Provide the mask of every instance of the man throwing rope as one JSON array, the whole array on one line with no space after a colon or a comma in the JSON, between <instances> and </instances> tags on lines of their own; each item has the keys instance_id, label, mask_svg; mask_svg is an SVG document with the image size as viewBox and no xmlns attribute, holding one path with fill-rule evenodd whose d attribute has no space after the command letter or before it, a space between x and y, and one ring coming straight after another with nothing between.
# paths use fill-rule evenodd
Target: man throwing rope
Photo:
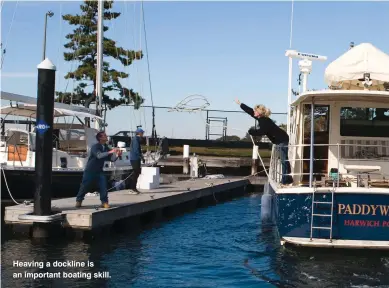
<instances>
[{"instance_id":1,"label":"man throwing rope","mask_svg":"<svg viewBox=\"0 0 389 288\"><path fill-rule=\"evenodd\" d=\"M261 136L266 135L270 140L274 144L276 144L280 152L281 161L282 165L282 175L281 184L285 185L292 184L293 180L292 176L287 175L291 173L291 169L290 164L288 158L288 153L289 137L287 133L281 128L275 124L273 120L269 118L271 111L263 105L255 105L253 109L236 99L235 101L240 107L244 111L252 117L258 121L258 129L251 129L247 132L253 136Z\"/></svg>"},{"instance_id":2,"label":"man throwing rope","mask_svg":"<svg viewBox=\"0 0 389 288\"><path fill-rule=\"evenodd\" d=\"M101 208L110 208L108 202L108 198L107 185L106 178L103 172L104 165L105 161L116 161L121 154L121 151L118 149L111 149L110 151L107 145L108 138L105 132L98 132L96 136L96 140L99 141L91 147L90 155L84 171L83 176L82 182L78 193L76 197L76 208L80 208L84 199L87 189L91 187L91 184L98 184L101 203Z\"/></svg>"}]
</instances>

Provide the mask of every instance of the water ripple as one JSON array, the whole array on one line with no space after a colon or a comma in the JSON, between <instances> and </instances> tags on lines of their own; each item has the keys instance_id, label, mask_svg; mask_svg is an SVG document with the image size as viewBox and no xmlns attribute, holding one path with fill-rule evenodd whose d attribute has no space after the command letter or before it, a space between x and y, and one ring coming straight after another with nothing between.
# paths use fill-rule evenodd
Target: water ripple
<instances>
[{"instance_id":1,"label":"water ripple","mask_svg":"<svg viewBox=\"0 0 389 288\"><path fill-rule=\"evenodd\" d=\"M389 256L381 253L337 250L287 249L278 246L279 241L275 227L260 227L260 196L238 199L212 207L204 208L155 226L135 235L131 233L115 234L109 238L86 242L77 241L71 242L63 241L47 244L37 244L30 240L20 240L9 237L2 243L2 287L147 287L221 287L225 288L236 287L389 287ZM38 261L72 260L83 261L93 261L96 267L88 268L45 269L50 272L64 271L69 272L89 272L110 271L110 280L96 279L89 280L81 279L54 279L37 280L33 283L30 279L13 279L13 273L21 272L21 268L12 267L12 260L27 261ZM39 271L39 267L32 269L22 269L30 272Z\"/></svg>"}]
</instances>

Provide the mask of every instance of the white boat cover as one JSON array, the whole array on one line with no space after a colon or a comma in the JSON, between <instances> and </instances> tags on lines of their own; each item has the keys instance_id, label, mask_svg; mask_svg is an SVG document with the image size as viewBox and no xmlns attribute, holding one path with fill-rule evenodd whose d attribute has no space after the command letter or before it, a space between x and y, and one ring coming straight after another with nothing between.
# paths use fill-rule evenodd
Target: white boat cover
<instances>
[{"instance_id":1,"label":"white boat cover","mask_svg":"<svg viewBox=\"0 0 389 288\"><path fill-rule=\"evenodd\" d=\"M18 94L2 91L0 91L1 100L9 101L17 103L29 104L36 105L37 103L37 98ZM80 106L66 104L64 103L54 102L54 107L57 108L65 109L75 111L87 113L94 115L96 115L96 110L93 109Z\"/></svg>"},{"instance_id":2,"label":"white boat cover","mask_svg":"<svg viewBox=\"0 0 389 288\"><path fill-rule=\"evenodd\" d=\"M14 107L10 106L1 107L0 110L0 114L8 116L8 115L24 117L29 118L36 118L36 116L37 106L33 104L24 104L20 105L20 104ZM54 117L76 116L80 118L86 117L94 119L102 119L101 117L91 114L88 113L61 108L54 108Z\"/></svg>"},{"instance_id":3,"label":"white boat cover","mask_svg":"<svg viewBox=\"0 0 389 288\"><path fill-rule=\"evenodd\" d=\"M372 80L372 84L369 90L376 90L385 91L384 83L389 83L389 55L388 55L369 43L362 43L349 50L337 59L328 65L325 71L325 81L330 87L337 87L338 89L349 90L357 90L364 89L363 80L361 81L364 77L364 73L370 73L370 80Z\"/></svg>"}]
</instances>

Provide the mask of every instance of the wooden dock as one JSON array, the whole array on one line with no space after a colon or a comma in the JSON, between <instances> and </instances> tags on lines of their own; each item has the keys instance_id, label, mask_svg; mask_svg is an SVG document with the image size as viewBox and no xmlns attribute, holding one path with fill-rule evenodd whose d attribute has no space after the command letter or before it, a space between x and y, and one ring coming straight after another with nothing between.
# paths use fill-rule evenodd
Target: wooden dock
<instances>
[{"instance_id":1,"label":"wooden dock","mask_svg":"<svg viewBox=\"0 0 389 288\"><path fill-rule=\"evenodd\" d=\"M100 203L99 196L86 196L82 208L75 208L75 197L53 200L52 205L53 212L61 213L62 219L61 223L63 227L81 230L93 230L108 225L112 225L117 221L127 218L142 215L149 212L154 212L158 211L163 213L165 209L190 203L197 205L197 203L205 198L210 199L213 203L244 194L248 192L247 188L250 183L249 179L238 177L231 177L222 179L200 179L181 181L168 184L162 184L158 189L148 190L140 190L142 193L138 195L129 194L128 190L109 192L109 202L112 208L104 209L99 207ZM4 220L5 224L28 226L33 225L32 220L20 220L18 216L29 213L32 213L33 209L32 205L22 205L9 206L5 208Z\"/></svg>"}]
</instances>

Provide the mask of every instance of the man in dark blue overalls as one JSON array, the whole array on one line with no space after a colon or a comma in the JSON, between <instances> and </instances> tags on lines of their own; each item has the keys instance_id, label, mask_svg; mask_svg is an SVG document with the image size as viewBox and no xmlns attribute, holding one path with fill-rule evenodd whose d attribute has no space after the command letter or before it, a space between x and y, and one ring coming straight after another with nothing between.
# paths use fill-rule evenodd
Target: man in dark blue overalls
<instances>
[{"instance_id":1,"label":"man in dark blue overalls","mask_svg":"<svg viewBox=\"0 0 389 288\"><path fill-rule=\"evenodd\" d=\"M121 153L121 151L117 149L113 149L109 150L107 143L108 139L105 132L100 132L95 136L98 142L91 147L90 154L88 161L85 168L81 185L78 193L76 197L76 206L77 208L81 207L83 201L88 188L89 189L92 184L98 184L101 203L101 208L110 208L108 202L108 198L107 185L106 178L103 172L104 164L107 161L116 161L118 157Z\"/></svg>"},{"instance_id":2,"label":"man in dark blue overalls","mask_svg":"<svg viewBox=\"0 0 389 288\"><path fill-rule=\"evenodd\" d=\"M144 131L140 128L139 128L135 131L136 135L131 139L130 150L130 157L131 165L133 169L131 177L131 181L130 192L132 194L137 194L141 193L137 190L137 183L139 176L141 173L141 160L144 164L145 162L141 148L141 138L143 137Z\"/></svg>"}]
</instances>

